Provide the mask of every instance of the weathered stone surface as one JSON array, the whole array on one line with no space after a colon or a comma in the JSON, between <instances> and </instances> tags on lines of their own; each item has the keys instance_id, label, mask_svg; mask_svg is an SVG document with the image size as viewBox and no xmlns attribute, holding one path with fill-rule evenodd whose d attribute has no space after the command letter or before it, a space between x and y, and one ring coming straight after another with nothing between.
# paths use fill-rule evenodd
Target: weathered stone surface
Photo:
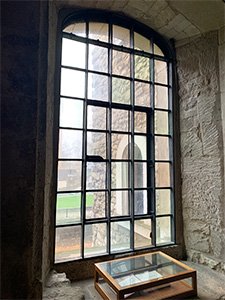
<instances>
[{"instance_id":1,"label":"weathered stone surface","mask_svg":"<svg viewBox=\"0 0 225 300\"><path fill-rule=\"evenodd\" d=\"M222 270L218 265L224 264L224 209L224 204L222 200L224 196L223 185L223 168L222 135L220 99L217 95L219 90L218 58L217 33L211 33L177 49L180 105L181 141L181 152L182 174L183 183L182 187L183 207L184 229L185 242L188 255L193 259L199 262L203 262L214 268ZM206 254L211 256L212 260L203 258ZM215 260L219 262L215 264L211 262Z\"/></svg>"}]
</instances>

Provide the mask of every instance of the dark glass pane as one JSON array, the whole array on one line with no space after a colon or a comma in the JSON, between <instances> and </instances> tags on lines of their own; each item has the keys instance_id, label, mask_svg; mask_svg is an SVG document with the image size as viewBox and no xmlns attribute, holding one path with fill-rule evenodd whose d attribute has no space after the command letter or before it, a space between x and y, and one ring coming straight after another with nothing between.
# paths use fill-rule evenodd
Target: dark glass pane
<instances>
[{"instance_id":1,"label":"dark glass pane","mask_svg":"<svg viewBox=\"0 0 225 300\"><path fill-rule=\"evenodd\" d=\"M82 166L82 162L80 161L59 161L58 164L58 183L57 190L60 191L66 191L81 190L81 184Z\"/></svg>"},{"instance_id":2,"label":"dark glass pane","mask_svg":"<svg viewBox=\"0 0 225 300\"><path fill-rule=\"evenodd\" d=\"M56 216L56 225L63 225L75 223L81 221L81 194L79 193L62 193L64 194L59 194L57 195Z\"/></svg>"},{"instance_id":3,"label":"dark glass pane","mask_svg":"<svg viewBox=\"0 0 225 300\"><path fill-rule=\"evenodd\" d=\"M101 223L99 224L91 224L85 225L84 242L84 256L86 257L99 254L106 253L106 247L107 235L106 228L107 228L105 223Z\"/></svg>"},{"instance_id":4,"label":"dark glass pane","mask_svg":"<svg viewBox=\"0 0 225 300\"><path fill-rule=\"evenodd\" d=\"M130 202L130 198L129 191L112 191L111 194L111 216L121 216L128 215L130 210L129 208Z\"/></svg>"},{"instance_id":5,"label":"dark glass pane","mask_svg":"<svg viewBox=\"0 0 225 300\"><path fill-rule=\"evenodd\" d=\"M70 227L56 228L55 249L55 260L56 262L67 261L73 260L81 257L81 226L68 226Z\"/></svg>"},{"instance_id":6,"label":"dark glass pane","mask_svg":"<svg viewBox=\"0 0 225 300\"><path fill-rule=\"evenodd\" d=\"M89 70L92 70L102 72L108 72L108 49L106 48L101 47L89 44L89 61L88 66Z\"/></svg>"},{"instance_id":7,"label":"dark glass pane","mask_svg":"<svg viewBox=\"0 0 225 300\"><path fill-rule=\"evenodd\" d=\"M86 183L86 187L88 190L105 189L106 187L106 164L104 163L87 162L87 166Z\"/></svg>"},{"instance_id":8,"label":"dark glass pane","mask_svg":"<svg viewBox=\"0 0 225 300\"><path fill-rule=\"evenodd\" d=\"M112 222L111 225L111 250L114 251L119 251L126 250L130 249L130 222L128 221L122 221L118 222Z\"/></svg>"}]
</instances>

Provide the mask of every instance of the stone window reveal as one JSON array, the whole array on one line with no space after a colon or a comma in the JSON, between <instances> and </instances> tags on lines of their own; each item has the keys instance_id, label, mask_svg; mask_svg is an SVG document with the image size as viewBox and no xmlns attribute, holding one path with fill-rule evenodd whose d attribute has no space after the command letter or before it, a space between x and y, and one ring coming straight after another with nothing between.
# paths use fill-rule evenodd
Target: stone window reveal
<instances>
[{"instance_id":1,"label":"stone window reveal","mask_svg":"<svg viewBox=\"0 0 225 300\"><path fill-rule=\"evenodd\" d=\"M151 248L174 243L173 178L172 100L171 60L159 46L155 36L143 33L134 24L123 26L118 23L85 20L74 22L64 27L62 37L59 131L58 166L56 212L55 261L59 262L115 253L132 252L141 249Z\"/></svg>"}]
</instances>

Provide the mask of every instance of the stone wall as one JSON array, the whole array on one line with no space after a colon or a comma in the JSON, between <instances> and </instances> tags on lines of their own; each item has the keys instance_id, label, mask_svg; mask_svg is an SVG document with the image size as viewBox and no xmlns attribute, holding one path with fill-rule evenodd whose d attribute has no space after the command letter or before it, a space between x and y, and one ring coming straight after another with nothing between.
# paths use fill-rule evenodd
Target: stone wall
<instances>
[{"instance_id":1,"label":"stone wall","mask_svg":"<svg viewBox=\"0 0 225 300\"><path fill-rule=\"evenodd\" d=\"M42 291L42 275L41 268L42 254L43 204L44 178L45 120L47 62L47 33L46 28L48 21L48 7L47 2L35 1L30 2L24 1L1 1L2 12L1 27L2 48L1 59L2 101L1 105L2 111L2 134L1 153L2 157L1 166L3 191L1 201L1 263L1 299L41 299Z\"/></svg>"},{"instance_id":2,"label":"stone wall","mask_svg":"<svg viewBox=\"0 0 225 300\"><path fill-rule=\"evenodd\" d=\"M218 41L217 32L213 32L193 40L177 49L177 66L179 82L180 110L181 144L182 180L183 213L184 223L184 235L187 253L190 258L200 262L209 264L210 259L215 262L214 267L225 272L224 223L224 209L223 154L223 145L220 95L219 90L219 72L218 49Z\"/></svg>"}]
</instances>

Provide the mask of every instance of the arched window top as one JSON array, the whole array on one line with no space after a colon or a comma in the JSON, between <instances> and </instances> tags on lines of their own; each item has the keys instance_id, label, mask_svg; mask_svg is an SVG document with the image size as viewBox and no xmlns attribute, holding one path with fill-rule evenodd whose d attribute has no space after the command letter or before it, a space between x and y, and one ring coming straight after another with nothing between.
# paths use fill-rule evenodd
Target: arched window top
<instances>
[{"instance_id":1,"label":"arched window top","mask_svg":"<svg viewBox=\"0 0 225 300\"><path fill-rule=\"evenodd\" d=\"M86 38L107 43L111 43L115 45L133 49L143 51L152 55L155 55L163 57L167 59L173 59L174 55L170 45L162 36L147 26L138 22L134 19L115 14L111 12L91 10L82 10L78 13L74 13L66 18L62 26L63 32L75 35L82 38Z\"/></svg>"}]
</instances>

